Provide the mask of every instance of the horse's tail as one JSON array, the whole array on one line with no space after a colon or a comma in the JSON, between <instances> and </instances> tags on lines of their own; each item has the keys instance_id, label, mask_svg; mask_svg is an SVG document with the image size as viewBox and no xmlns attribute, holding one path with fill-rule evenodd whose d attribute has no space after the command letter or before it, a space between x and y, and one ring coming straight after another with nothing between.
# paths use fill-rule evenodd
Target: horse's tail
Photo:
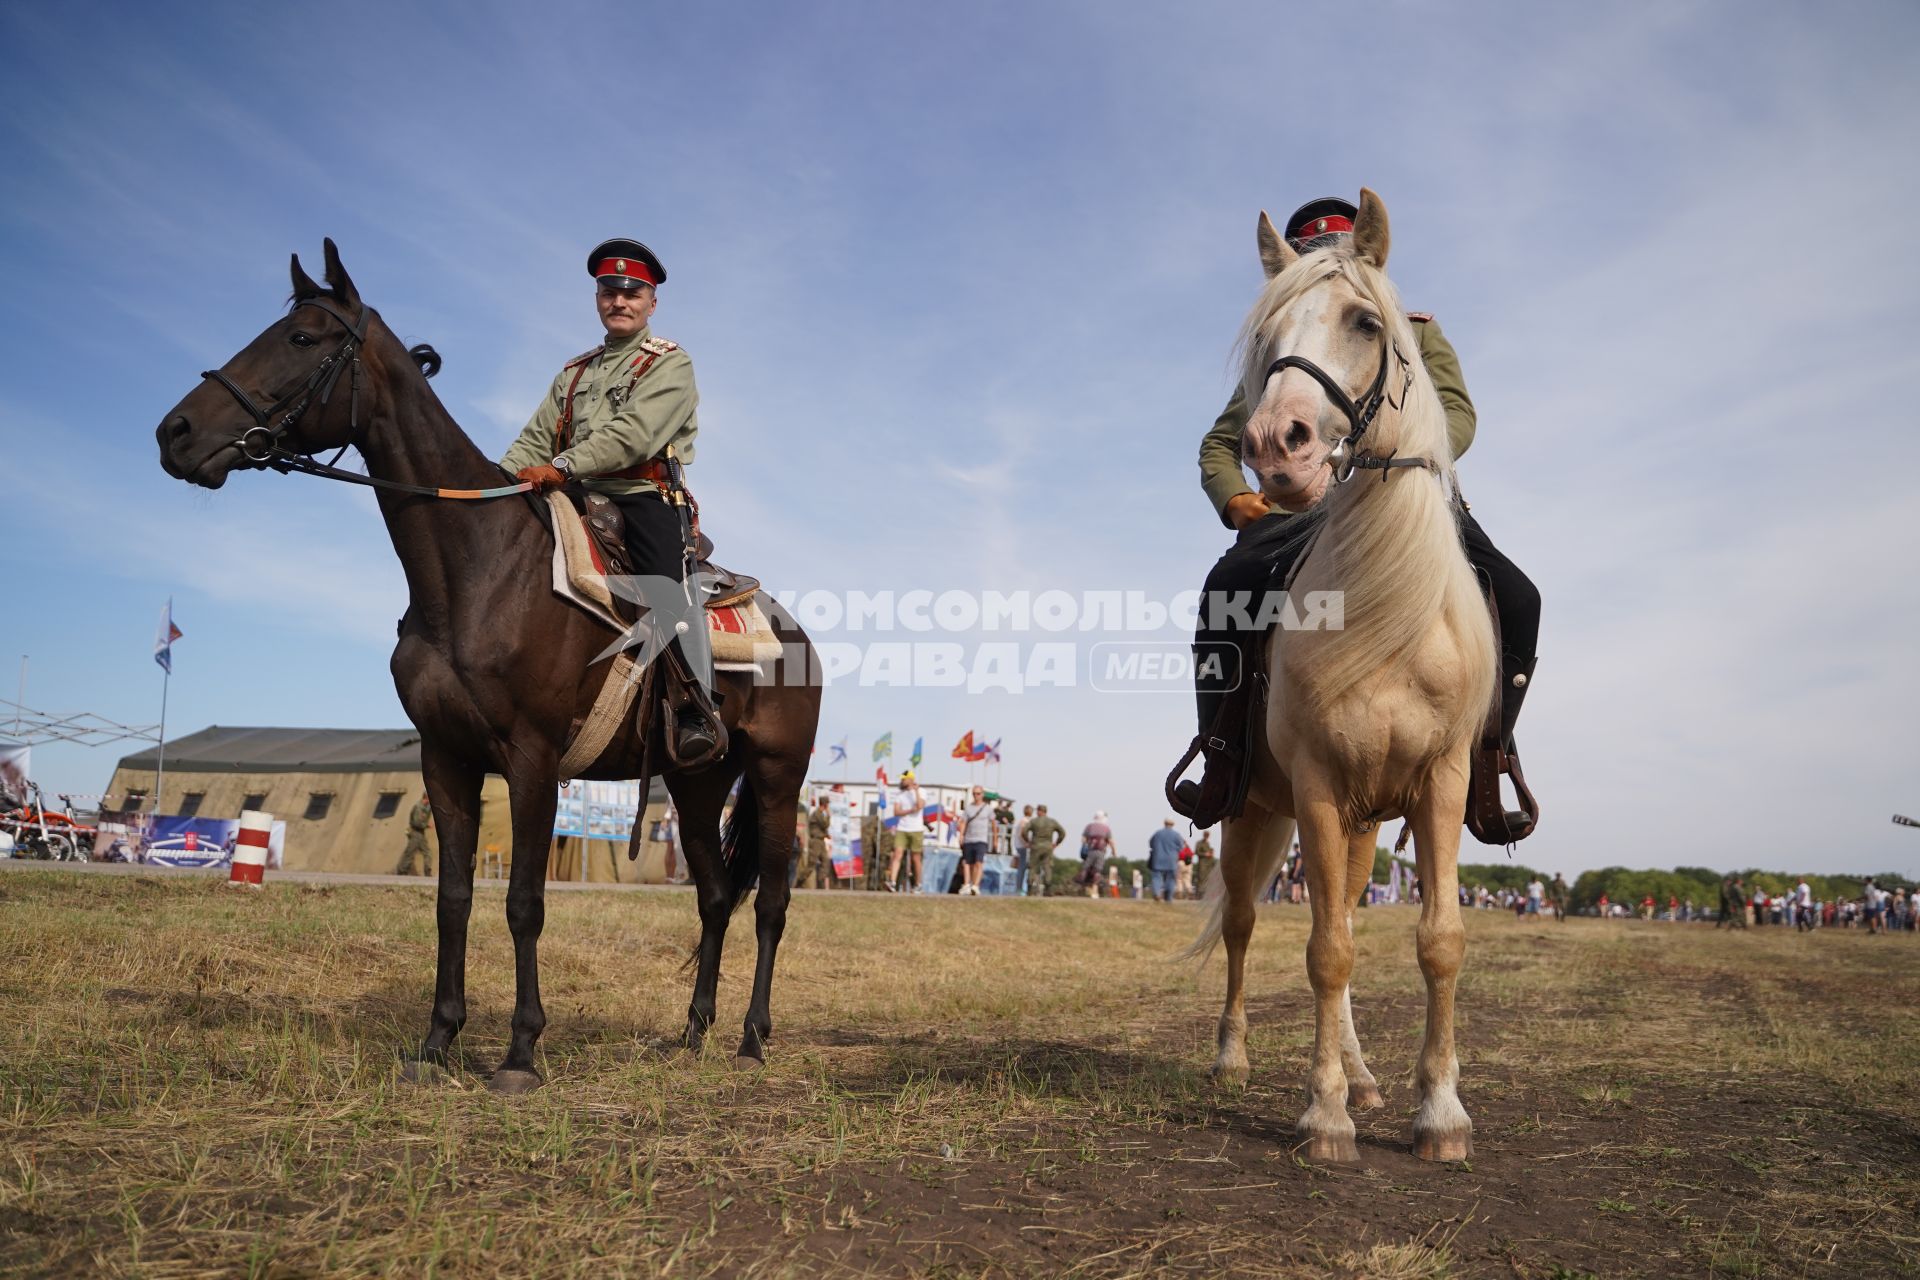
<instances>
[{"instance_id":1,"label":"horse's tail","mask_svg":"<svg viewBox=\"0 0 1920 1280\"><path fill-rule=\"evenodd\" d=\"M721 843L722 860L728 887L728 903L730 910L737 909L757 883L761 867L761 804L750 777L742 775L735 804L724 826Z\"/></svg>"},{"instance_id":2,"label":"horse's tail","mask_svg":"<svg viewBox=\"0 0 1920 1280\"><path fill-rule=\"evenodd\" d=\"M1203 968L1221 941L1227 898L1226 893L1228 853L1226 833L1223 827L1221 855L1218 866L1205 888L1203 900L1206 916L1199 934L1193 942L1176 954L1175 960L1192 961ZM1289 845L1288 838L1263 840L1247 855L1255 858L1256 870L1251 882L1253 892L1257 897L1271 881Z\"/></svg>"}]
</instances>

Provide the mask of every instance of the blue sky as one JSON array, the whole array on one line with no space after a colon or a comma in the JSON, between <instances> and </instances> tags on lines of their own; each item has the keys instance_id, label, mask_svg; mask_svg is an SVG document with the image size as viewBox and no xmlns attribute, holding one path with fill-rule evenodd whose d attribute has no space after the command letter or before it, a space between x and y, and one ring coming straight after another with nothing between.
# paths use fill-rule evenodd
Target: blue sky
<instances>
[{"instance_id":1,"label":"blue sky","mask_svg":"<svg viewBox=\"0 0 1920 1280\"><path fill-rule=\"evenodd\" d=\"M1521 738L1546 819L1525 860L1566 872L1611 863L1920 871L1920 839L1887 816L1920 809L1912 343L1920 90L1910 72L1920 13L1893 2L1823 10L1738 4L1373 6L1351 23L1259 4L839 5L625 6L9 6L0 17L1 453L9 480L0 519L14 577L0 660L29 653L28 704L151 721L161 689L148 653L159 606L171 594L181 627L169 724L401 725L385 662L405 589L373 506L362 494L300 478L244 475L212 495L165 478L151 436L162 412L278 314L292 250L316 267L327 235L395 331L446 356L437 391L483 448L503 450L562 361L597 340L583 253L610 234L644 238L670 268L655 328L693 353L703 398L695 487L724 560L783 589L1135 589L1163 599L1198 582L1226 539L1198 490L1194 448L1228 393L1227 349L1258 284L1254 215L1368 184L1394 215L1393 275L1410 306L1438 313L1461 356L1482 425L1460 476L1482 522L1546 595L1541 668ZM1192 730L1185 698L1058 689L1013 696L834 686L820 740L925 737L936 758L969 727L1005 740L1004 788L1078 823L1105 807L1134 846L1160 821L1159 778ZM99 791L120 751L41 747L35 769L56 789Z\"/></svg>"}]
</instances>

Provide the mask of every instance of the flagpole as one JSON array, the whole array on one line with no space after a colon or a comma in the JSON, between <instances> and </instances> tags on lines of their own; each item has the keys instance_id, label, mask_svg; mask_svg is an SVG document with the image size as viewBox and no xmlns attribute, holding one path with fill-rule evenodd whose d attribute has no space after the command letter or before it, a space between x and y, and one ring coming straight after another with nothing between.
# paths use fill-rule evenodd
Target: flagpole
<instances>
[{"instance_id":1,"label":"flagpole","mask_svg":"<svg viewBox=\"0 0 1920 1280\"><path fill-rule=\"evenodd\" d=\"M165 670L163 678L163 695L159 731L159 743L154 798L150 814L157 816L161 811L164 783L165 727L170 674L170 665Z\"/></svg>"}]
</instances>

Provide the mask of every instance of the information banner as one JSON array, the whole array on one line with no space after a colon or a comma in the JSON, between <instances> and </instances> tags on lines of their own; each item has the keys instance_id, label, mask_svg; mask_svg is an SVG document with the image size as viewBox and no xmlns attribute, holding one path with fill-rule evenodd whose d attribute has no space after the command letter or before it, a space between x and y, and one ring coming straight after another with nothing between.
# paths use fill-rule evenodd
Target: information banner
<instances>
[{"instance_id":1,"label":"information banner","mask_svg":"<svg viewBox=\"0 0 1920 1280\"><path fill-rule=\"evenodd\" d=\"M837 879L847 880L859 877L865 873L859 838L859 823L853 807L854 797L842 790L828 792L833 873Z\"/></svg>"},{"instance_id":2,"label":"information banner","mask_svg":"<svg viewBox=\"0 0 1920 1280\"><path fill-rule=\"evenodd\" d=\"M134 837L144 848L144 857L136 855L136 860L155 865L179 868L204 868L230 863L239 828L239 820L167 815L155 815L146 819L145 830ZM270 831L267 867L277 869L283 867L286 823L275 820Z\"/></svg>"},{"instance_id":3,"label":"information banner","mask_svg":"<svg viewBox=\"0 0 1920 1280\"><path fill-rule=\"evenodd\" d=\"M625 842L630 838L634 822L643 809L646 787L639 781L589 781L577 780L560 786L553 835Z\"/></svg>"}]
</instances>

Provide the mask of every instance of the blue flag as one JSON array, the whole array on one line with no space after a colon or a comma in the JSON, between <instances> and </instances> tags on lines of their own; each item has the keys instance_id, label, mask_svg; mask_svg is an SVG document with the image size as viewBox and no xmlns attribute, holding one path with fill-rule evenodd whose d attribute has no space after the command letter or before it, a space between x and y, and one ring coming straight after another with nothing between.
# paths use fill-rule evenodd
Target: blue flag
<instances>
[{"instance_id":1,"label":"blue flag","mask_svg":"<svg viewBox=\"0 0 1920 1280\"><path fill-rule=\"evenodd\" d=\"M184 635L174 624L171 615L171 601L170 597L164 609L156 637L153 659L170 675L171 669L171 644Z\"/></svg>"}]
</instances>

